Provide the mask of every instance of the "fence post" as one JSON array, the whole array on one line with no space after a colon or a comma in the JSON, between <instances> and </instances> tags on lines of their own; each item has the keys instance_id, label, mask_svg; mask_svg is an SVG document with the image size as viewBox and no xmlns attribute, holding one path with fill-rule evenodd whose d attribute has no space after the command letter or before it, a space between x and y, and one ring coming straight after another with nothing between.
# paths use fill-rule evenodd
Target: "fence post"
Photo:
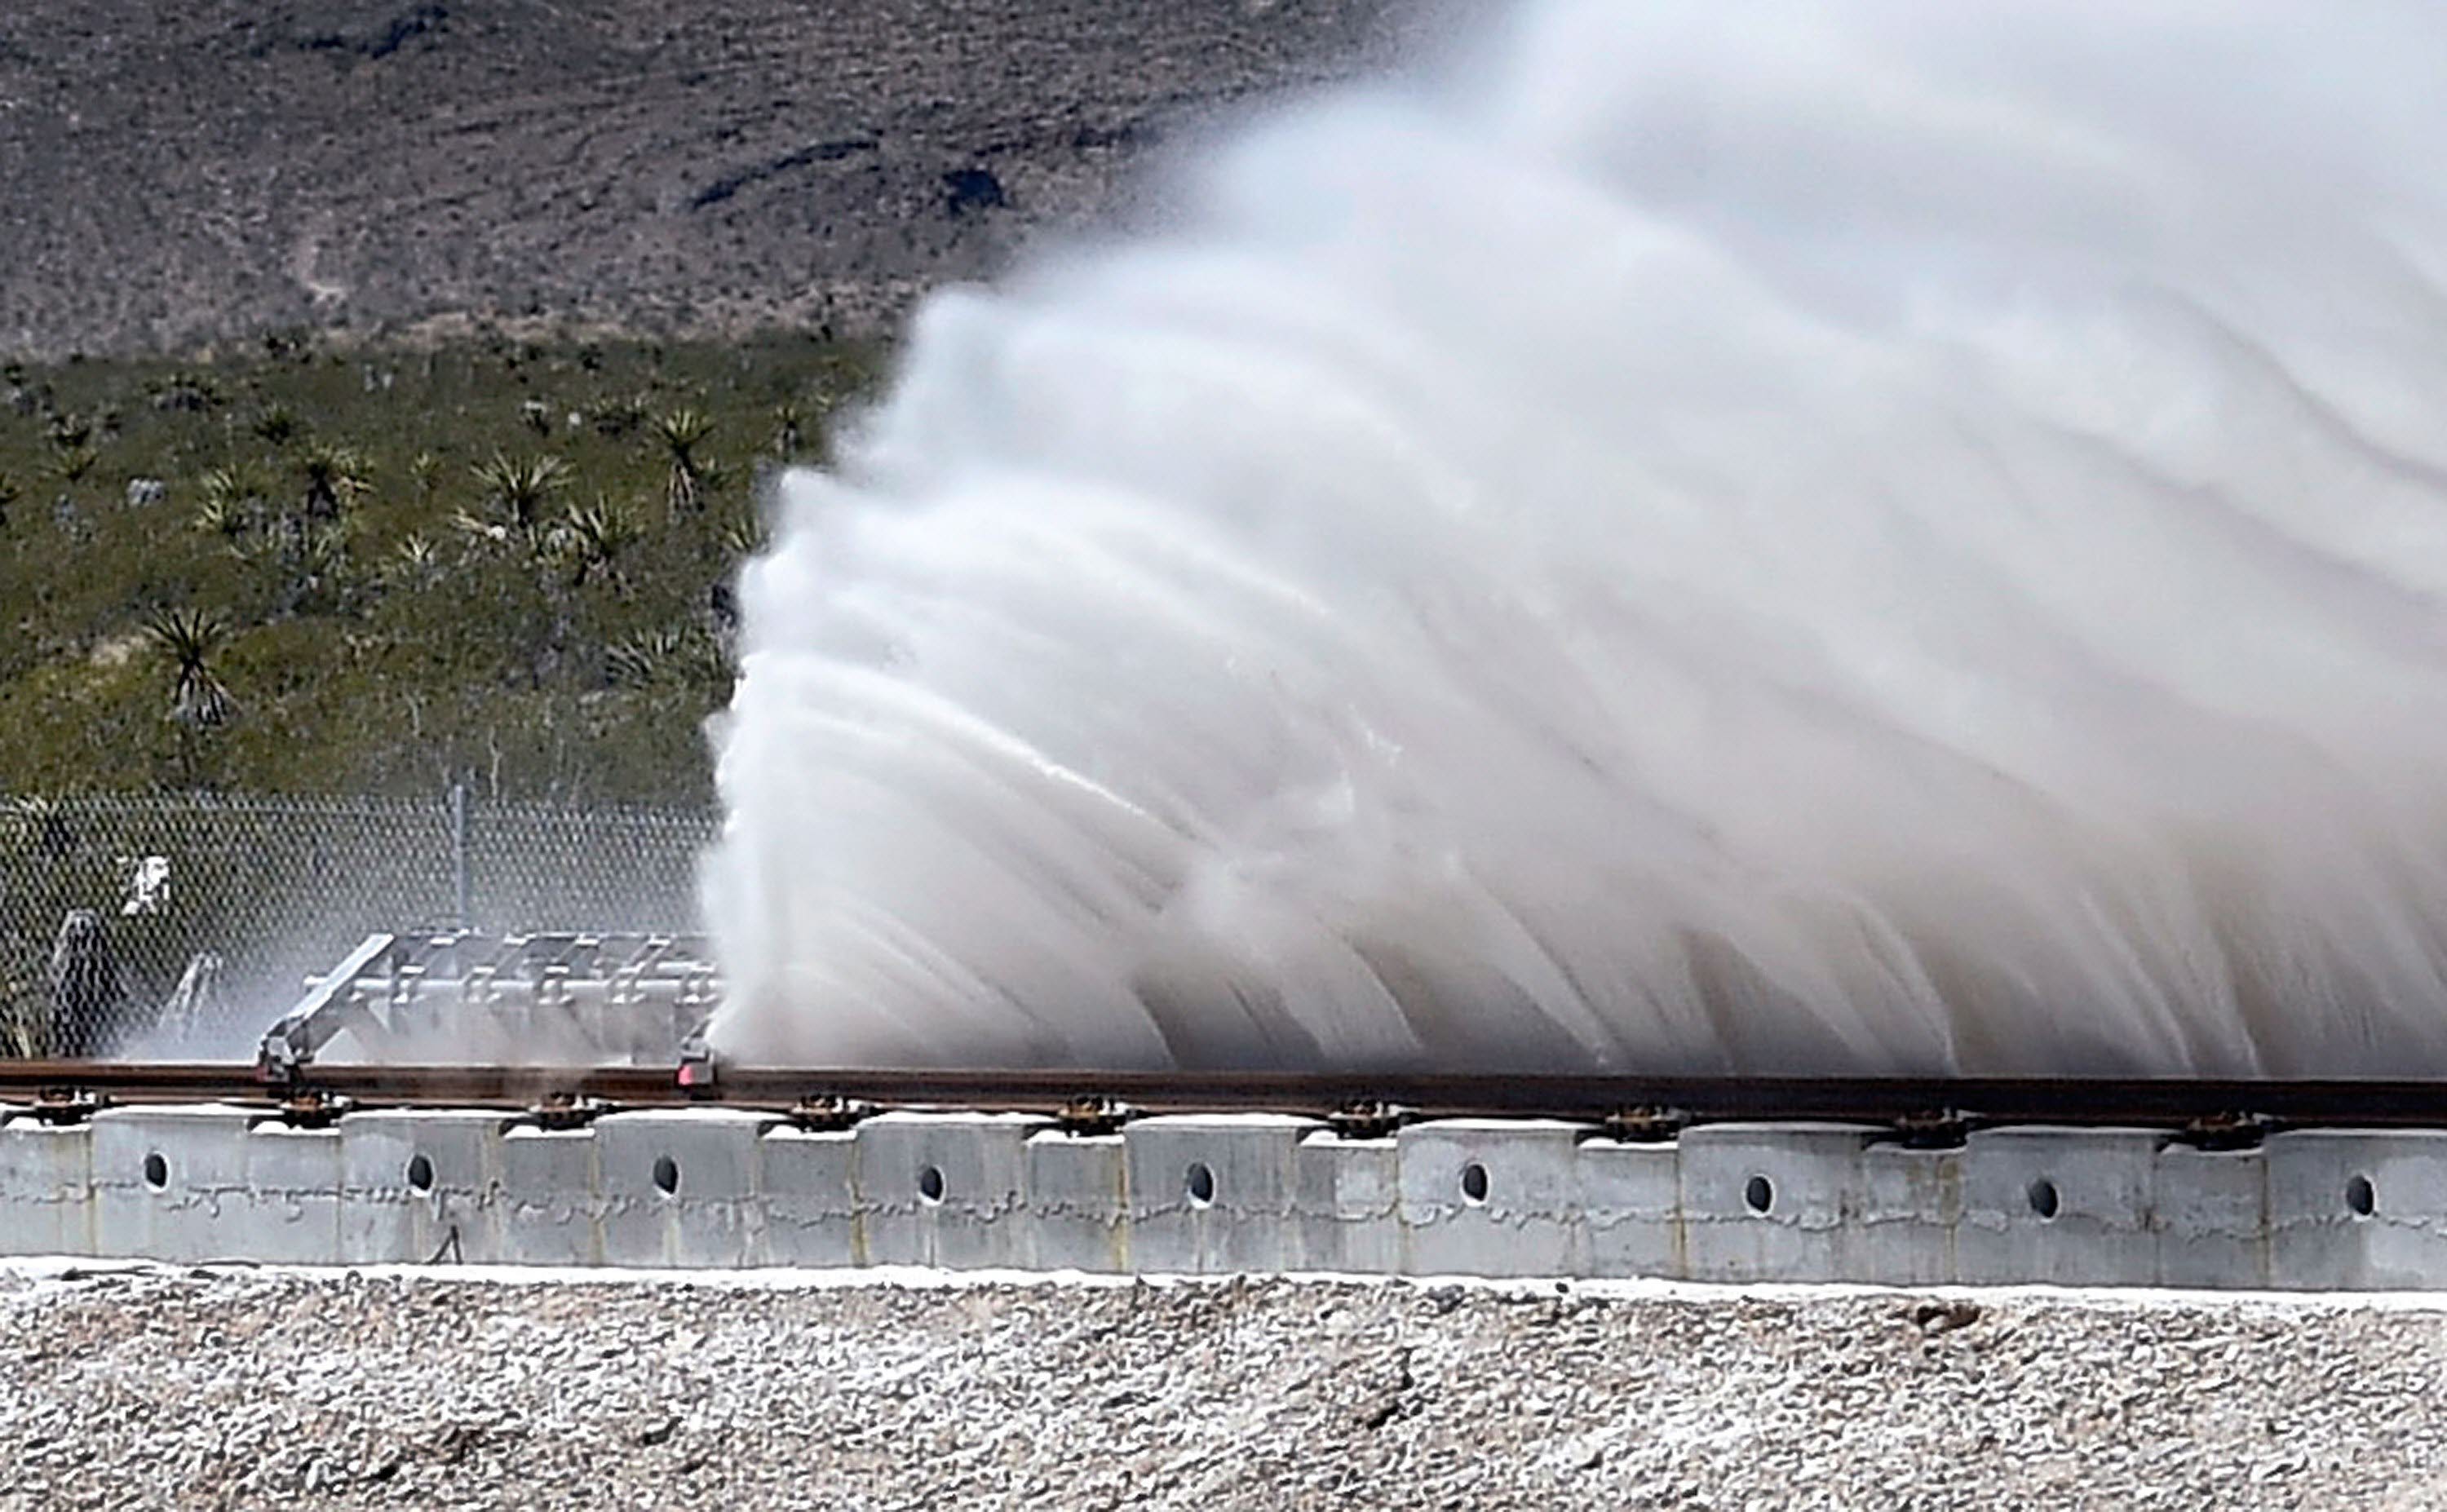
<instances>
[{"instance_id":1,"label":"fence post","mask_svg":"<svg viewBox=\"0 0 2447 1512\"><path fill-rule=\"evenodd\" d=\"M452 873L457 929L465 931L471 929L470 881L467 836L467 790L464 780L454 779L450 789L449 802Z\"/></svg>"}]
</instances>

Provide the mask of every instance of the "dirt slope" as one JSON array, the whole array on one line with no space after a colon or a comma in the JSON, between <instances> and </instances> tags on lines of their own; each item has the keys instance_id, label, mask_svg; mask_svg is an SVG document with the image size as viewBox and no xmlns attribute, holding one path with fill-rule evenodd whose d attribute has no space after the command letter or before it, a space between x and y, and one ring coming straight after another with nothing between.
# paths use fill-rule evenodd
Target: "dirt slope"
<instances>
[{"instance_id":1,"label":"dirt slope","mask_svg":"<svg viewBox=\"0 0 2447 1512\"><path fill-rule=\"evenodd\" d=\"M1032 230L1109 203L1125 170L1161 137L1207 112L1347 71L1379 38L1389 0L727 0L677 5L629 0L216 0L142 8L105 0L14 0L0 9L0 355L169 350L300 325L376 331L450 315L578 317L651 330L718 331L774 321L867 331L924 284L989 270Z\"/></svg>"}]
</instances>

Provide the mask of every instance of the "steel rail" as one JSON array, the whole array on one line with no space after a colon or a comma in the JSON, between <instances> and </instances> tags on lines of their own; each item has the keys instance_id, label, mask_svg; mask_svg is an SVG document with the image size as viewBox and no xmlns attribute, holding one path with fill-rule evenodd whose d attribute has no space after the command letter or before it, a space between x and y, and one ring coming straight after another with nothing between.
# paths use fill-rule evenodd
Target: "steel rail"
<instances>
[{"instance_id":1,"label":"steel rail","mask_svg":"<svg viewBox=\"0 0 2447 1512\"><path fill-rule=\"evenodd\" d=\"M825 1103L1055 1113L1102 1101L1137 1113L1274 1112L1323 1116L1359 1106L1396 1116L1546 1118L1596 1122L1830 1122L1893 1125L2020 1124L2172 1127L2260 1122L2286 1126L2447 1127L2447 1081L2399 1079L1959 1078L1091 1070L722 1068L711 1083L686 1087L672 1068L308 1065L283 1080L242 1063L0 1062L0 1103L27 1103L75 1091L112 1105L230 1101L277 1107L313 1099L345 1099L357 1106L529 1107L579 1099L634 1108L703 1105L784 1110Z\"/></svg>"}]
</instances>

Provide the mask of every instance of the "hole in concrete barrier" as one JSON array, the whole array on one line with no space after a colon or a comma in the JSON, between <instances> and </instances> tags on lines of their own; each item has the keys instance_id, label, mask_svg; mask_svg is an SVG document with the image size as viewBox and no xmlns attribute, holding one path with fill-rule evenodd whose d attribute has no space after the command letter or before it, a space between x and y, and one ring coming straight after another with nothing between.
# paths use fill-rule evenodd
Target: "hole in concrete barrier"
<instances>
[{"instance_id":1,"label":"hole in concrete barrier","mask_svg":"<svg viewBox=\"0 0 2447 1512\"><path fill-rule=\"evenodd\" d=\"M142 1177L146 1185L156 1191L166 1187L169 1178L169 1167L165 1157L157 1151L145 1155L142 1164Z\"/></svg>"},{"instance_id":2,"label":"hole in concrete barrier","mask_svg":"<svg viewBox=\"0 0 2447 1512\"><path fill-rule=\"evenodd\" d=\"M429 1158L420 1153L411 1157L407 1165L406 1178L408 1186L417 1193L430 1193L435 1183L435 1169Z\"/></svg>"},{"instance_id":3,"label":"hole in concrete barrier","mask_svg":"<svg viewBox=\"0 0 2447 1512\"><path fill-rule=\"evenodd\" d=\"M920 1172L918 1185L920 1197L928 1204L938 1204L943 1200L946 1185L943 1173L936 1166L928 1165Z\"/></svg>"},{"instance_id":4,"label":"hole in concrete barrier","mask_svg":"<svg viewBox=\"0 0 2447 1512\"><path fill-rule=\"evenodd\" d=\"M2373 1182L2366 1176L2355 1175L2346 1182L2345 1195L2347 1206L2356 1218L2368 1218L2375 1212L2376 1197Z\"/></svg>"},{"instance_id":5,"label":"hole in concrete barrier","mask_svg":"<svg viewBox=\"0 0 2447 1512\"><path fill-rule=\"evenodd\" d=\"M1215 1195L1215 1178L1210 1168L1203 1162L1192 1162L1186 1171L1186 1189L1187 1197L1193 1206L1203 1208L1212 1204Z\"/></svg>"},{"instance_id":6,"label":"hole in concrete barrier","mask_svg":"<svg viewBox=\"0 0 2447 1512\"><path fill-rule=\"evenodd\" d=\"M2032 1181L2026 1191L2026 1197L2032 1211L2043 1220L2051 1220L2059 1213L2059 1192L2052 1181L2041 1177Z\"/></svg>"},{"instance_id":7,"label":"hole in concrete barrier","mask_svg":"<svg viewBox=\"0 0 2447 1512\"><path fill-rule=\"evenodd\" d=\"M1482 1204L1487 1200L1489 1182L1489 1174L1483 1164L1471 1162L1463 1167L1460 1177L1461 1189L1467 1202L1473 1206Z\"/></svg>"},{"instance_id":8,"label":"hole in concrete barrier","mask_svg":"<svg viewBox=\"0 0 2447 1512\"><path fill-rule=\"evenodd\" d=\"M1758 1214L1766 1214L1772 1209L1774 1199L1774 1189L1769 1179L1763 1175L1755 1175L1749 1179L1744 1190L1744 1200L1750 1211Z\"/></svg>"},{"instance_id":9,"label":"hole in concrete barrier","mask_svg":"<svg viewBox=\"0 0 2447 1512\"><path fill-rule=\"evenodd\" d=\"M654 1186L665 1196L675 1196L680 1184L680 1170L675 1161L668 1154L657 1158L653 1168L652 1177Z\"/></svg>"}]
</instances>

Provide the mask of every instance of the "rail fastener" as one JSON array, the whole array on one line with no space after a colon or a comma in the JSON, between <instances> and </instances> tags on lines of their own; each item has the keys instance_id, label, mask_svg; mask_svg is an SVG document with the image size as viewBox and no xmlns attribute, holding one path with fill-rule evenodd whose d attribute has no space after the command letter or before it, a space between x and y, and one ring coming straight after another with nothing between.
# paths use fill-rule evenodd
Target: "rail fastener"
<instances>
[{"instance_id":1,"label":"rail fastener","mask_svg":"<svg viewBox=\"0 0 2447 1512\"><path fill-rule=\"evenodd\" d=\"M41 1088L28 1111L36 1122L54 1127L73 1126L87 1122L94 1114L110 1106L111 1101L107 1094L80 1087L64 1086Z\"/></svg>"},{"instance_id":2,"label":"rail fastener","mask_svg":"<svg viewBox=\"0 0 2447 1512\"><path fill-rule=\"evenodd\" d=\"M1606 1134L1620 1143L1664 1143L1675 1140L1693 1121L1689 1111L1680 1108L1652 1106L1641 1106L1618 1109L1606 1115L1600 1125Z\"/></svg>"},{"instance_id":3,"label":"rail fastener","mask_svg":"<svg viewBox=\"0 0 2447 1512\"><path fill-rule=\"evenodd\" d=\"M617 1105L597 1097L557 1091L546 1093L528 1108L527 1117L537 1127L548 1131L569 1131L586 1128L599 1116L617 1110Z\"/></svg>"},{"instance_id":4,"label":"rail fastener","mask_svg":"<svg viewBox=\"0 0 2447 1512\"><path fill-rule=\"evenodd\" d=\"M1056 1124L1065 1133L1077 1137L1104 1136L1118 1133L1124 1125L1139 1115L1138 1108L1117 1098L1091 1094L1072 1098L1054 1112Z\"/></svg>"},{"instance_id":5,"label":"rail fastener","mask_svg":"<svg viewBox=\"0 0 2447 1512\"><path fill-rule=\"evenodd\" d=\"M281 1089L276 1112L282 1122L294 1128L312 1129L329 1128L346 1114L355 1109L357 1104L353 1098L307 1086L296 1086Z\"/></svg>"},{"instance_id":6,"label":"rail fastener","mask_svg":"<svg viewBox=\"0 0 2447 1512\"><path fill-rule=\"evenodd\" d=\"M1906 1114L1893 1121L1893 1142L1906 1149L1931 1151L1962 1148L1967 1141L1976 1122L1958 1108L1939 1107Z\"/></svg>"},{"instance_id":7,"label":"rail fastener","mask_svg":"<svg viewBox=\"0 0 2447 1512\"><path fill-rule=\"evenodd\" d=\"M2177 1142L2206 1151L2230 1151L2257 1148L2278 1125L2276 1121L2256 1113L2229 1112L2206 1115L2192 1119L2174 1137Z\"/></svg>"},{"instance_id":8,"label":"rail fastener","mask_svg":"<svg viewBox=\"0 0 2447 1512\"><path fill-rule=\"evenodd\" d=\"M841 1132L850 1129L878 1111L874 1104L829 1094L801 1097L789 1109L787 1116L789 1123L800 1129L810 1132Z\"/></svg>"},{"instance_id":9,"label":"rail fastener","mask_svg":"<svg viewBox=\"0 0 2447 1512\"><path fill-rule=\"evenodd\" d=\"M1325 1117L1327 1125L1338 1138L1351 1141L1383 1140L1394 1137L1399 1128L1415 1117L1415 1109L1393 1102L1368 1099L1354 1099L1343 1102Z\"/></svg>"}]
</instances>

